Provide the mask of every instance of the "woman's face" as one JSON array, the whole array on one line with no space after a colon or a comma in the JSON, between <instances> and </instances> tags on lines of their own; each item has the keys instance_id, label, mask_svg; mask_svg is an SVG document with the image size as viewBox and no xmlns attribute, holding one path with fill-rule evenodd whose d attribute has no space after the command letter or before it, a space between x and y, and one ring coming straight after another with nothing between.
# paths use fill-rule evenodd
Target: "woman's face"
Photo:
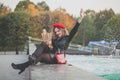
<instances>
[{"instance_id":1,"label":"woman's face","mask_svg":"<svg viewBox=\"0 0 120 80\"><path fill-rule=\"evenodd\" d=\"M55 35L59 38L63 36L63 31L61 29L57 28L55 28L54 31Z\"/></svg>"}]
</instances>

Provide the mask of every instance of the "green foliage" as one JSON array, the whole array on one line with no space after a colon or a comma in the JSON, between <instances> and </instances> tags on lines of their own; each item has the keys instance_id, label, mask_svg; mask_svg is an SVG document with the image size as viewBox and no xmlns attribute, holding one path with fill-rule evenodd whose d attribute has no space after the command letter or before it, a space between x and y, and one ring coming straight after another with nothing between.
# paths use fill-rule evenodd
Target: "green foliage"
<instances>
[{"instance_id":1,"label":"green foliage","mask_svg":"<svg viewBox=\"0 0 120 80\"><path fill-rule=\"evenodd\" d=\"M24 1L19 1L19 2L16 6L15 11L25 11L28 7L28 6L31 2L33 4L35 3L28 1L30 0L22 0Z\"/></svg>"},{"instance_id":2,"label":"green foliage","mask_svg":"<svg viewBox=\"0 0 120 80\"><path fill-rule=\"evenodd\" d=\"M10 13L11 11L11 9L3 4L1 2L0 4L0 15L4 15Z\"/></svg>"},{"instance_id":3,"label":"green foliage","mask_svg":"<svg viewBox=\"0 0 120 80\"><path fill-rule=\"evenodd\" d=\"M45 1L41 1L43 2L37 3L37 6L41 6L45 12L47 10L48 11L49 10L49 6L47 5Z\"/></svg>"},{"instance_id":4,"label":"green foliage","mask_svg":"<svg viewBox=\"0 0 120 80\"><path fill-rule=\"evenodd\" d=\"M110 19L108 21L105 26L104 26L102 30L103 30L104 36L105 39L109 41L120 41L120 14L116 14L118 15L115 15Z\"/></svg>"},{"instance_id":5,"label":"green foliage","mask_svg":"<svg viewBox=\"0 0 120 80\"><path fill-rule=\"evenodd\" d=\"M95 15L94 11L88 11L90 12L86 12L86 15L83 20L81 24L80 25L79 30L78 30L76 35L74 39L73 38L73 43L80 44L84 45L83 46L87 45L87 44L89 41L94 39L95 31L94 21L95 17L94 15Z\"/></svg>"},{"instance_id":6,"label":"green foliage","mask_svg":"<svg viewBox=\"0 0 120 80\"><path fill-rule=\"evenodd\" d=\"M102 40L104 35L102 33L102 29L103 27L107 22L114 14L114 11L111 9L107 10L100 11L100 12L96 14L96 18L94 22L96 27L96 40Z\"/></svg>"},{"instance_id":7,"label":"green foliage","mask_svg":"<svg viewBox=\"0 0 120 80\"><path fill-rule=\"evenodd\" d=\"M5 46L9 47L13 47L17 46L21 47L22 46L26 43L28 34L29 34L28 31L29 33L29 29L32 25L32 22L30 20L30 16L28 14L21 12L15 12L11 13L5 16L0 19L0 34L1 32L0 40L1 38L0 42L1 40L0 44L1 42L0 46L6 47Z\"/></svg>"}]
</instances>

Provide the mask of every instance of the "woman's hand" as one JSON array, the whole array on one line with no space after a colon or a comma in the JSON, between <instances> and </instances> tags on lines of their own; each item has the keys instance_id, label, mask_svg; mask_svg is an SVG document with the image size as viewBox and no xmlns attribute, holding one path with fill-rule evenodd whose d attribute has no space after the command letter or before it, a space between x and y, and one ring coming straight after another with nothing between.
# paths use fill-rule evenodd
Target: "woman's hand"
<instances>
[{"instance_id":1,"label":"woman's hand","mask_svg":"<svg viewBox=\"0 0 120 80\"><path fill-rule=\"evenodd\" d=\"M52 45L52 41L51 41L48 40L43 42L47 45L48 45L48 46L51 50L53 48Z\"/></svg>"},{"instance_id":2,"label":"woman's hand","mask_svg":"<svg viewBox=\"0 0 120 80\"><path fill-rule=\"evenodd\" d=\"M44 41L42 41L48 45L48 46L52 44L52 42L48 40Z\"/></svg>"},{"instance_id":3,"label":"woman's hand","mask_svg":"<svg viewBox=\"0 0 120 80\"><path fill-rule=\"evenodd\" d=\"M78 23L82 23L81 22L84 17L84 12L82 8L80 11L80 18L78 19Z\"/></svg>"}]
</instances>

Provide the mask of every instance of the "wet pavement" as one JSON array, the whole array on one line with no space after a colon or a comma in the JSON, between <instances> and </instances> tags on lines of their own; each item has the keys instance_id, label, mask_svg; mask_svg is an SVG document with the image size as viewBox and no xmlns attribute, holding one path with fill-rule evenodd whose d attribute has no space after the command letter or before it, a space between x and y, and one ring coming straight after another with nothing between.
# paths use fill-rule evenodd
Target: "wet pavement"
<instances>
[{"instance_id":1,"label":"wet pavement","mask_svg":"<svg viewBox=\"0 0 120 80\"><path fill-rule=\"evenodd\" d=\"M81 69L79 69L75 67L68 64L64 65L52 64L53 65L49 64L39 64L41 65L32 66L31 69L31 80L106 80L104 79L99 77L92 74Z\"/></svg>"},{"instance_id":2,"label":"wet pavement","mask_svg":"<svg viewBox=\"0 0 120 80\"><path fill-rule=\"evenodd\" d=\"M52 64L41 64L33 65L26 69L25 72L23 72L20 76L18 73L19 71L18 70L14 70L11 66L11 64L12 62L17 63L21 63L27 61L28 57L27 55L0 55L0 80L106 80L102 78L92 74L81 69L79 69L73 66L68 64L64 65Z\"/></svg>"}]
</instances>

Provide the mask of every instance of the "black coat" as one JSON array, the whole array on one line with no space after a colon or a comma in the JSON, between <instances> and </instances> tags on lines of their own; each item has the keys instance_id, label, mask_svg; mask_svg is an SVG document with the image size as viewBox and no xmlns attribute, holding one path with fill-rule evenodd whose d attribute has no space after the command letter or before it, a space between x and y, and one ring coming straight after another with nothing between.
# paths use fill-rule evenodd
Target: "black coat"
<instances>
[{"instance_id":1,"label":"black coat","mask_svg":"<svg viewBox=\"0 0 120 80\"><path fill-rule=\"evenodd\" d=\"M59 38L61 39L56 39L52 40L52 44L53 48L52 53L61 52L66 50L67 49L70 42L76 33L78 29L80 24L77 22L76 23L71 31L69 35Z\"/></svg>"}]
</instances>

